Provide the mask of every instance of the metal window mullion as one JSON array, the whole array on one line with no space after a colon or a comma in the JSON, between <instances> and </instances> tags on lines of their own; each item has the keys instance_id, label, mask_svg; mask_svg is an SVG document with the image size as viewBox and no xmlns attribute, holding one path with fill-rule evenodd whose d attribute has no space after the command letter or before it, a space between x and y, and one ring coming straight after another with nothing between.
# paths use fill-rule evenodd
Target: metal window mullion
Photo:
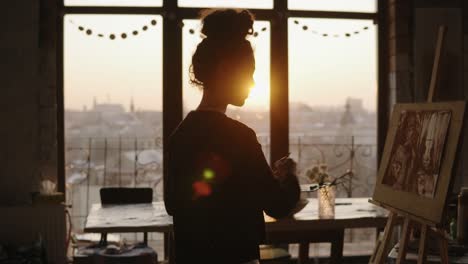
<instances>
[{"instance_id":1,"label":"metal window mullion","mask_svg":"<svg viewBox=\"0 0 468 264\"><path fill-rule=\"evenodd\" d=\"M66 201L65 180L66 177L65 172L65 145L64 110L64 69L64 38L63 40L64 32L64 15L63 8L64 4L63 1L57 1L56 33L56 95L57 109L56 107L57 137L57 191L64 193L64 198Z\"/></svg>"},{"instance_id":2,"label":"metal window mullion","mask_svg":"<svg viewBox=\"0 0 468 264\"><path fill-rule=\"evenodd\" d=\"M167 12L163 18L163 114L163 153L168 144L169 137L173 131L182 120L183 113L182 94L182 19L176 15L177 6L176 5L176 1L170 0L164 0L164 8ZM163 175L166 175L167 165L166 167L167 159L163 154Z\"/></svg>"},{"instance_id":3,"label":"metal window mullion","mask_svg":"<svg viewBox=\"0 0 468 264\"><path fill-rule=\"evenodd\" d=\"M288 74L288 26L286 13L287 9L287 1L283 0L274 0L274 11L277 15L272 21L271 39L270 43L271 47L271 56L270 80L271 84L270 99L270 128L271 144L270 161L272 162L287 154L289 150L289 133L288 94L289 87Z\"/></svg>"},{"instance_id":4,"label":"metal window mullion","mask_svg":"<svg viewBox=\"0 0 468 264\"><path fill-rule=\"evenodd\" d=\"M388 67L388 41L387 37L388 33L388 25L385 23L377 23L378 29L377 47L378 73L377 80L378 78L377 91L377 161L377 165L379 165L384 147L388 126L390 111L389 93L390 94L388 79L389 68ZM386 2L379 1L377 2L378 8L378 19L380 22L387 21L387 11Z\"/></svg>"}]
</instances>

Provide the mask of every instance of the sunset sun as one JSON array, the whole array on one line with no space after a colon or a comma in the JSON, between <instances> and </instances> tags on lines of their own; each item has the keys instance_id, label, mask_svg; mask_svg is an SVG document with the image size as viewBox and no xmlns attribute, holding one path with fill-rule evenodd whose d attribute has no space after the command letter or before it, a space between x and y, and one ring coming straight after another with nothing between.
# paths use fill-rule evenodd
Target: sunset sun
<instances>
[{"instance_id":1,"label":"sunset sun","mask_svg":"<svg viewBox=\"0 0 468 264\"><path fill-rule=\"evenodd\" d=\"M259 82L251 88L249 96L246 101L247 104L252 106L253 107L268 107L270 94L269 84Z\"/></svg>"}]
</instances>

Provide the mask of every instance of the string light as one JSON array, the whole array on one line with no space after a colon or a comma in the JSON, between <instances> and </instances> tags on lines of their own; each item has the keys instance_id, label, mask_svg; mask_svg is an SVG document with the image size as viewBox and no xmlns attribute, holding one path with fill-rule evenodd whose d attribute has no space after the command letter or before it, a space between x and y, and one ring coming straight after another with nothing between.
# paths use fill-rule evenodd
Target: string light
<instances>
[{"instance_id":1,"label":"string light","mask_svg":"<svg viewBox=\"0 0 468 264\"><path fill-rule=\"evenodd\" d=\"M121 39L127 39L130 34L125 33L127 32L123 32L119 34L113 33L106 34L102 33L95 34L100 38L102 38L106 35L108 35L110 40L115 40L116 36L120 35ZM93 35L93 29L85 27L81 25L76 25L74 21L73 20L69 20L70 23L78 28L79 31L84 31L85 34L89 36ZM157 24L158 24L156 19L153 19L149 21L149 22L151 26L157 26ZM149 27L148 25L143 25L141 28L142 31L146 31L150 28ZM137 36L140 32L137 30L131 30L133 36Z\"/></svg>"},{"instance_id":2,"label":"string light","mask_svg":"<svg viewBox=\"0 0 468 264\"><path fill-rule=\"evenodd\" d=\"M252 33L253 37L258 37L260 33L261 32L256 31L255 31ZM190 30L189 28L189 33L193 35L193 33L194 35L196 31L195 30L191 28ZM267 29L267 27L264 27L259 30L262 32L265 32Z\"/></svg>"},{"instance_id":3,"label":"string light","mask_svg":"<svg viewBox=\"0 0 468 264\"><path fill-rule=\"evenodd\" d=\"M328 32L319 32L315 30L311 30L311 33L320 35L323 37L327 37L330 35L336 38L340 37L342 35L348 38L353 35L350 33L340 33L342 34L336 33L332 34ZM93 31L91 28L87 28L86 31L84 26L80 25L77 27L79 31L83 31L89 36L93 35ZM307 31L310 29L308 25L302 24L298 20L294 20L293 23L300 26L302 30ZM153 18L150 22L150 25L155 26L157 25L157 20ZM127 39L128 36L127 33L120 33L121 39ZM141 28L142 31L146 31L149 29L148 25L143 25ZM116 34L112 33L108 37L112 40L116 39ZM260 33L259 31L253 31L253 37L258 37ZM137 30L133 30L132 33L133 36L137 36L140 32ZM189 34L195 34L196 31L193 29L189 29ZM360 32L360 30L352 31L354 35L358 35ZM98 33L97 36L103 38L105 34L101 33ZM267 27L263 27L260 31L263 32L267 31ZM361 29L364 30L368 30L370 27L366 26ZM75 23L71 20L69 20L71 24L75 25Z\"/></svg>"},{"instance_id":4,"label":"string light","mask_svg":"<svg viewBox=\"0 0 468 264\"><path fill-rule=\"evenodd\" d=\"M319 32L315 30L311 30L312 35L313 34L317 34L325 38L329 36L333 36L334 38L338 38L341 36L347 37L348 38L352 36L352 34L357 35L362 31L358 30L350 31L353 33L337 33L323 32ZM301 27L303 31L307 31L310 29L308 25L304 24L302 24L297 20L293 20L293 23ZM255 31L253 33L253 37L258 37L260 33L259 31ZM195 30L191 28L189 31L190 34L195 34ZM370 27L366 26L361 29L363 30L368 30L369 28ZM267 30L267 28L263 27L260 31L263 32Z\"/></svg>"},{"instance_id":5,"label":"string light","mask_svg":"<svg viewBox=\"0 0 468 264\"><path fill-rule=\"evenodd\" d=\"M321 32L319 34L319 32L315 30L311 30L311 33L314 34L318 34L325 38L325 37L332 36L335 38L339 38L340 36L351 37L352 34L350 33L339 33ZM305 31L309 30L309 26L305 24L300 25L302 24L297 20L294 20L293 23L300 26ZM351 31L356 35L360 33L360 30ZM363 30L368 30L369 28L370 27L366 26L361 29Z\"/></svg>"}]
</instances>

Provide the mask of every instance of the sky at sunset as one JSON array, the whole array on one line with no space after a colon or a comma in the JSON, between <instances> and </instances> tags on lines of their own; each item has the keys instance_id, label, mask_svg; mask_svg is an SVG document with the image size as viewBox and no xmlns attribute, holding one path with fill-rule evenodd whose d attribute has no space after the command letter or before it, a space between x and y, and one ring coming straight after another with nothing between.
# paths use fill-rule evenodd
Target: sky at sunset
<instances>
[{"instance_id":1,"label":"sky at sunset","mask_svg":"<svg viewBox=\"0 0 468 264\"><path fill-rule=\"evenodd\" d=\"M76 109L91 108L94 97L98 102L120 103L127 109L132 97L138 110L162 110L162 17L153 15L66 15L64 19L64 59L65 105L67 109ZM374 111L376 106L377 78L377 30L372 21L360 20L320 19L301 19L289 18L289 54L290 102L301 102L313 106L343 106L347 97L359 98L363 100L365 108ZM249 37L255 50L256 62L256 71L254 77L256 84L244 108L269 109L269 57L270 51L269 38L271 27L268 21L257 21L254 27L260 34L256 37ZM191 109L196 107L201 96L200 91L188 83L188 69L194 49L201 39L199 35L199 22L195 20L185 20L183 30L183 94L184 108ZM289 8L304 9L363 11L370 12L375 11L375 1L325 0L306 1L296 0L289 3ZM270 8L271 0L196 0L179 0L182 7L196 4L212 8L218 2L229 3L232 7L248 6L248 2L256 4L255 8ZM160 5L160 1L148 0L130 1L135 5ZM67 0L65 4L74 5L89 4L98 0ZM128 5L128 0L105 1L107 4ZM116 35L114 40L110 39L110 34ZM178 78L178 76L165 76L165 78ZM156 25L151 24L152 19L157 21ZM136 29L138 34L132 35ZM121 34L126 33L125 39ZM315 6L309 6L315 2Z\"/></svg>"}]
</instances>

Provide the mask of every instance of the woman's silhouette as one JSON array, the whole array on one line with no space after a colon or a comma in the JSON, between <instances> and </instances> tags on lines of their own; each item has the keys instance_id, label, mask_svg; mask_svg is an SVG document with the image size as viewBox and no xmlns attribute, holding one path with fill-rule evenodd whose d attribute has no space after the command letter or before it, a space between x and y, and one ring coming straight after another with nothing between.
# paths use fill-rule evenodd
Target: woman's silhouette
<instances>
[{"instance_id":1,"label":"woman's silhouette","mask_svg":"<svg viewBox=\"0 0 468 264\"><path fill-rule=\"evenodd\" d=\"M167 155L168 161L164 184L164 196L166 209L174 220L175 252L177 264L192 263L256 263L259 258L259 244L264 240L265 232L263 211L276 218L287 216L298 201L300 191L295 172L295 162L285 157L275 163L274 174L266 161L254 131L245 125L226 116L225 112L228 104L242 107L253 83L253 75L255 68L254 54L250 43L245 37L253 32L253 16L248 10L211 10L202 17L204 39L198 46L192 58L191 80L203 89L203 97L197 109L189 113L171 136Z\"/></svg>"}]
</instances>

